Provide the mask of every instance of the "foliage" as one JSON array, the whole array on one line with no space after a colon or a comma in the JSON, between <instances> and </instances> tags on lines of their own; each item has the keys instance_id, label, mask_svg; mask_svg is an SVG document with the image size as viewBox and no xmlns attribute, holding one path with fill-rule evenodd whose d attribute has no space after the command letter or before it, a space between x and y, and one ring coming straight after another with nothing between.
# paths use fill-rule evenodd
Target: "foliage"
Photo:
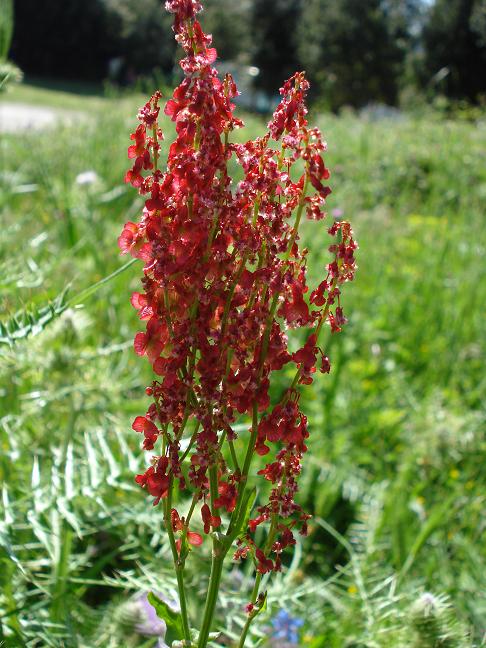
<instances>
[{"instance_id":1,"label":"foliage","mask_svg":"<svg viewBox=\"0 0 486 648\"><path fill-rule=\"evenodd\" d=\"M28 18L36 12L37 4L34 0L23 0L16 5L17 21L14 42L14 56L28 73L53 77L92 79L105 79L108 75L108 65L111 58L121 58L121 68L117 75L117 81L128 81L136 75L151 73L158 68L170 79L175 61L175 45L171 28L171 19L163 9L163 3L159 0L141 0L135 4L129 0L76 0L60 5L47 5L34 22ZM248 46L248 11L243 2L228 7L220 0L210 0L206 17L208 27L222 42L222 56L234 58Z\"/></svg>"},{"instance_id":2,"label":"foliage","mask_svg":"<svg viewBox=\"0 0 486 648\"><path fill-rule=\"evenodd\" d=\"M331 109L344 105L361 106L373 101L395 104L397 97L397 83L404 55L391 30L390 22L379 0L369 0L365 4L351 0L310 0L304 4L299 29L299 57L313 80L317 82L318 92Z\"/></svg>"},{"instance_id":3,"label":"foliage","mask_svg":"<svg viewBox=\"0 0 486 648\"><path fill-rule=\"evenodd\" d=\"M122 59L123 65L119 79L124 79L127 74L135 75L141 73L149 73L156 69L161 69L165 75L170 77L175 61L175 47L171 27L170 17L163 11L160 0L139 0L136 4L129 0L103 0L103 5L108 17L108 40L112 42L113 54Z\"/></svg>"},{"instance_id":4,"label":"foliage","mask_svg":"<svg viewBox=\"0 0 486 648\"><path fill-rule=\"evenodd\" d=\"M22 71L18 67L8 60L8 56L10 49L12 39L14 22L13 5L13 0L0 0L0 92L4 92L11 83L19 83L23 77Z\"/></svg>"},{"instance_id":5,"label":"foliage","mask_svg":"<svg viewBox=\"0 0 486 648\"><path fill-rule=\"evenodd\" d=\"M484 3L480 0L437 0L432 8L423 34L424 56L422 75L423 82L430 86L438 86L446 95L456 98L466 98L471 101L477 100L479 95L485 92L484 71L486 64L486 43L484 37Z\"/></svg>"},{"instance_id":6,"label":"foliage","mask_svg":"<svg viewBox=\"0 0 486 648\"><path fill-rule=\"evenodd\" d=\"M15 83L20 83L23 78L23 74L21 70L14 64L10 62L6 61L0 61L0 92L5 91L10 84Z\"/></svg>"},{"instance_id":7,"label":"foliage","mask_svg":"<svg viewBox=\"0 0 486 648\"><path fill-rule=\"evenodd\" d=\"M240 0L236 2L227 2L227 0L206 0L202 17L205 31L213 36L213 42L217 44L219 57L224 60L234 60L243 59L247 63L251 63L249 52L254 39L251 35L250 15L251 3L247 0Z\"/></svg>"},{"instance_id":8,"label":"foliage","mask_svg":"<svg viewBox=\"0 0 486 648\"><path fill-rule=\"evenodd\" d=\"M353 215L361 248L359 277L344 301L351 318L346 338L330 340L335 362L329 381L317 381L304 406L310 414L312 463L304 470L300 503L315 514L310 536L269 591L268 610L256 620L251 644L270 645L273 619L281 608L305 622L300 637L302 647L335 648L354 645L369 648L428 648L433 632L458 647L480 646L485 619L486 555L482 540L485 482L483 461L486 389L483 358L486 329L480 306L486 302L484 203L486 192L484 116L476 112L466 120L453 121L431 111L420 116L370 122L352 115L318 117L327 138L335 191L330 207ZM69 309L36 336L0 350L0 476L2 503L0 517L0 640L8 646L153 647L157 639L136 632L139 593L153 591L174 602L176 585L168 570L170 555L157 509L150 508L130 479L142 467L130 422L143 405L140 388L151 378L132 354L132 334L138 319L126 300L127 284L134 288L139 270L133 267L103 286L83 309ZM52 131L1 136L0 210L1 322L20 311L36 311L70 286L75 295L122 265L114 243L122 214L137 214L141 204L128 192L116 190L125 171L126 128L141 98L119 100L75 96L85 118ZM244 592L251 575L234 568L225 575L218 613L230 638L240 636ZM28 96L61 105L66 94L19 87L9 97ZM318 278L326 258L309 232L303 231ZM97 172L98 182L80 186L75 178L89 168ZM248 115L244 117L254 135L264 132L264 124ZM195 592L204 590L206 582L195 572L188 581ZM203 569L210 563L208 547L202 553ZM171 124L162 124L170 141Z\"/></svg>"},{"instance_id":9,"label":"foliage","mask_svg":"<svg viewBox=\"0 0 486 648\"><path fill-rule=\"evenodd\" d=\"M482 47L486 47L486 0L477 0L474 5L471 16L470 21L470 25L473 32L478 36L479 42Z\"/></svg>"},{"instance_id":10,"label":"foliage","mask_svg":"<svg viewBox=\"0 0 486 648\"><path fill-rule=\"evenodd\" d=\"M45 3L40 12L37 0L24 0L15 2L15 26L12 50L12 57L26 72L43 75L60 76L66 78L103 78L106 73L106 60L113 55L112 43L107 37L109 30L108 16L101 0L72 0L66 3Z\"/></svg>"},{"instance_id":11,"label":"foliage","mask_svg":"<svg viewBox=\"0 0 486 648\"><path fill-rule=\"evenodd\" d=\"M252 4L251 23L253 50L251 60L260 70L260 75L257 80L257 84L272 96L276 95L276 87L300 68L296 49L297 45L295 32L300 14L301 0L254 0Z\"/></svg>"},{"instance_id":12,"label":"foliage","mask_svg":"<svg viewBox=\"0 0 486 648\"><path fill-rule=\"evenodd\" d=\"M0 0L0 61L6 61L9 52L12 39L14 22L13 17L13 0Z\"/></svg>"},{"instance_id":13,"label":"foliage","mask_svg":"<svg viewBox=\"0 0 486 648\"><path fill-rule=\"evenodd\" d=\"M209 0L203 19L204 26L221 45L220 54L223 60L233 60L258 67L261 71L254 83L273 97L276 88L297 69L306 69L311 73L316 97L326 105L338 108L345 104L361 106L369 102L397 103L400 88L407 85L434 95L441 91L451 97L478 101L486 91L483 71L486 53L486 12L484 0L437 0L432 4L423 0L245 0L238 2ZM72 0L67 3L47 3L40 12L36 0L17 0L15 5L16 23L12 51L13 59L29 74L61 78L73 78L102 80L108 77L110 59L119 59L119 69L114 74L117 82L130 84L136 79L157 74L165 81L172 78L175 60L175 48L169 29L170 21L162 10L163 0ZM0 35L0 54L5 41ZM8 6L13 0L1 0Z\"/></svg>"}]
</instances>

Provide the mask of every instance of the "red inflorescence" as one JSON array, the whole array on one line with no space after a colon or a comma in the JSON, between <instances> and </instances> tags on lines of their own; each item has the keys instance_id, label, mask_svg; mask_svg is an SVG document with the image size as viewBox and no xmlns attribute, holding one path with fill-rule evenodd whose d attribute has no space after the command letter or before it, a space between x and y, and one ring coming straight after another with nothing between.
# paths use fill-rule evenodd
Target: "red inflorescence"
<instances>
[{"instance_id":1,"label":"red inflorescence","mask_svg":"<svg viewBox=\"0 0 486 648\"><path fill-rule=\"evenodd\" d=\"M249 454L269 455L275 449L275 456L258 474L273 485L268 503L259 507L257 517L251 519L244 539L240 534L238 557L252 555L261 574L280 567L281 550L294 543L293 530L296 526L305 534L307 517L294 500L308 433L306 416L300 411L298 384L311 384L317 364L326 373L330 371L330 362L317 345L322 326L338 332L346 321L340 304L341 284L354 278L356 242L347 222L335 222L327 231L334 238L326 278L309 294L306 278L307 251L298 248L301 216L320 221L330 188L325 184L330 175L322 157L326 146L318 129L308 127L305 99L308 85L303 73L297 73L280 88L282 97L264 137L241 144L229 143L229 133L244 124L233 114L237 89L230 75L221 81L213 65L217 53L195 17L202 7L196 0L170 0L165 7L175 14L174 32L186 55L180 63L185 76L163 111L175 123L176 139L170 146L165 170L159 167L162 133L159 125L160 93L156 92L138 114L139 123L127 153L133 164L125 178L146 200L139 223L127 222L119 239L121 251L143 261L142 292L134 293L131 300L145 326L135 337L135 352L148 358L157 377L146 391L154 399L145 415L136 418L132 428L144 435L144 449L162 448L146 472L135 480L158 501L166 497L175 479L182 490L203 501L201 513L205 534L221 526L221 516L237 510L246 478L228 448L238 436L233 426L238 419L252 418ZM296 368L295 379L279 403L271 404L269 390L271 373L292 362ZM310 330L306 342L297 352L289 352L286 330L298 328ZM253 535L258 525L271 520L271 548L255 548ZM241 167L243 179L235 185L227 172L231 157ZM176 510L171 511L174 532L184 527ZM197 534L186 532L189 543L198 544ZM218 481L211 497L210 471Z\"/></svg>"}]
</instances>

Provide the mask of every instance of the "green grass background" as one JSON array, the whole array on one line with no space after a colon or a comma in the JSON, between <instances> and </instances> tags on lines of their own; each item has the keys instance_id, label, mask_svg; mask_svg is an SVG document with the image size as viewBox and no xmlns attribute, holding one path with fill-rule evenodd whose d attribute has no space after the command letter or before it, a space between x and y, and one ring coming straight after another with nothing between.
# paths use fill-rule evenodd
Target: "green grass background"
<instances>
[{"instance_id":1,"label":"green grass background","mask_svg":"<svg viewBox=\"0 0 486 648\"><path fill-rule=\"evenodd\" d=\"M328 210L339 208L353 224L360 246L356 282L344 288L344 306L350 322L342 334L323 341L333 364L331 376L319 376L301 397L310 420L311 442L302 477L300 501L314 517L310 533L269 590L269 610L260 619L249 645L270 645L269 619L281 607L305 621L300 645L318 648L482 646L486 626L485 463L485 282L486 119L448 121L431 112L376 122L347 113L340 116L312 115L327 138L333 190ZM12 91L5 100L71 110L70 123L42 132L1 135L0 206L0 318L17 342L0 346L0 481L2 492L0 515L0 641L7 646L152 647L157 640L138 636L133 628L138 612L131 595L154 589L174 598L174 584L160 512L133 483L133 475L145 462L130 421L148 405L143 388L151 380L148 366L132 352L132 339L140 324L128 300L142 273L138 263L108 283L80 306L42 319L38 311L69 288L69 298L122 266L115 241L125 221L137 219L141 203L134 190L123 184L127 147L142 96L109 96L24 85ZM219 624L231 638L241 627L250 574L231 566L226 576L219 606ZM317 282L328 260L325 225L307 222L302 237L310 249L310 277ZM191 562L192 617L197 620L209 562L209 549L205 546ZM248 115L246 139L264 133L264 122ZM76 175L93 169L100 179L90 187L76 184ZM172 125L163 123L169 142Z\"/></svg>"}]
</instances>

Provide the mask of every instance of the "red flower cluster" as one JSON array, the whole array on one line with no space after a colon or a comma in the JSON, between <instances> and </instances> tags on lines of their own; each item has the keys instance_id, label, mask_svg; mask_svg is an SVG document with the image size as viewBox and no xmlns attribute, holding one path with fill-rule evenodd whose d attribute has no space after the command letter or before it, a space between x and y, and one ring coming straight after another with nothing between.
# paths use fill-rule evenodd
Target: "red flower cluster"
<instances>
[{"instance_id":1,"label":"red flower cluster","mask_svg":"<svg viewBox=\"0 0 486 648\"><path fill-rule=\"evenodd\" d=\"M143 434L145 450L161 447L145 474L136 476L137 482L155 497L155 504L167 496L174 482L202 503L201 514L205 533L220 527L223 512L236 521L242 502L252 454L266 455L275 449L275 458L258 473L273 484L269 502L261 507L240 540L239 557L252 553L260 573L280 568L280 553L294 542L292 529L297 525L305 534L307 517L293 501L308 433L306 416L299 409L298 384L310 384L319 361L321 371L330 372L329 360L318 347L319 332L326 323L337 332L345 322L340 301L341 284L353 279L355 242L348 222L334 223L327 232L337 240L330 248L332 257L325 280L307 298L306 251L299 248L299 228L303 214L314 221L324 218L329 174L322 157L326 147L318 130L307 127L305 100L308 84L303 73L297 73L281 87L282 98L264 137L241 144L229 143L229 133L244 124L233 115L236 86L229 75L221 82L213 65L217 53L195 17L202 7L196 0L170 0L165 7L175 14L174 32L186 55L181 62L185 77L165 106L165 113L176 125L176 138L169 148L166 168L159 168L161 132L158 121L160 95L157 91L140 111L128 155L134 162L125 179L144 196L145 206L139 223L127 222L119 240L120 249L143 261L142 292L133 294L132 302L145 326L135 337L135 353L147 356L157 378L147 390L153 401L145 415L135 418L133 429ZM296 377L281 402L271 407L269 394L270 374L291 362L296 365ZM252 419L245 463L240 466L234 451L235 421ZM288 350L287 330L303 327L310 331L306 344L294 354ZM271 547L255 548L252 537L258 525L270 520ZM230 158L242 167L242 180L235 185L227 172ZM172 513L173 530L182 530L182 520L175 509Z\"/></svg>"}]
</instances>

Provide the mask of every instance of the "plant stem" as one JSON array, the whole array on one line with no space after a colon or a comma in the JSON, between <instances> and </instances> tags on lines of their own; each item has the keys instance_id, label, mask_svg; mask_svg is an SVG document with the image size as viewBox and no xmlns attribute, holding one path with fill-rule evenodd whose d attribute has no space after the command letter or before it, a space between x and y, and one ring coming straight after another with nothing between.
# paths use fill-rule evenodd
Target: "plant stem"
<instances>
[{"instance_id":1,"label":"plant stem","mask_svg":"<svg viewBox=\"0 0 486 648\"><path fill-rule=\"evenodd\" d=\"M249 615L246 621L241 634L240 639L238 643L238 648L243 648L246 640L246 638L252 621L252 617L253 616Z\"/></svg>"},{"instance_id":2,"label":"plant stem","mask_svg":"<svg viewBox=\"0 0 486 648\"><path fill-rule=\"evenodd\" d=\"M230 438L228 441L230 452L234 466L236 472L240 474L240 469L239 464L234 447L234 443Z\"/></svg>"},{"instance_id":3,"label":"plant stem","mask_svg":"<svg viewBox=\"0 0 486 648\"><path fill-rule=\"evenodd\" d=\"M237 648L243 648L252 622L255 617L258 613L249 613L240 637ZM259 571L256 576L254 585L251 596L250 602L253 604L257 601L259 589L262 578L262 575Z\"/></svg>"},{"instance_id":4,"label":"plant stem","mask_svg":"<svg viewBox=\"0 0 486 648\"><path fill-rule=\"evenodd\" d=\"M212 465L209 470L210 490L211 511L214 516L215 510L214 503L217 498L218 494L218 476L217 469L216 465Z\"/></svg>"},{"instance_id":5,"label":"plant stem","mask_svg":"<svg viewBox=\"0 0 486 648\"><path fill-rule=\"evenodd\" d=\"M224 559L227 552L222 549L221 543L215 540L214 542L220 548L217 551L213 546L213 556L209 584L201 630L199 636L197 648L206 648L213 620L220 585Z\"/></svg>"},{"instance_id":6,"label":"plant stem","mask_svg":"<svg viewBox=\"0 0 486 648\"><path fill-rule=\"evenodd\" d=\"M190 508L188 512L187 517L185 521L185 527L183 533L183 540L184 540L187 534L189 528L189 524L193 514L196 505L199 499L200 491L196 491L196 492L193 497Z\"/></svg>"},{"instance_id":7,"label":"plant stem","mask_svg":"<svg viewBox=\"0 0 486 648\"><path fill-rule=\"evenodd\" d=\"M243 628L238 644L238 648L242 648L244 647L247 636L253 617L252 615L248 615L247 619Z\"/></svg>"},{"instance_id":8,"label":"plant stem","mask_svg":"<svg viewBox=\"0 0 486 648\"><path fill-rule=\"evenodd\" d=\"M172 491L173 493L173 478L171 478L168 491L168 496L165 502L164 511L164 519L168 535L172 553L178 588L178 592L181 611L181 615L183 626L184 639L190 644L191 641L186 599L183 573L184 569L184 562L181 563L177 549L171 521Z\"/></svg>"},{"instance_id":9,"label":"plant stem","mask_svg":"<svg viewBox=\"0 0 486 648\"><path fill-rule=\"evenodd\" d=\"M247 480L258 432L258 406L255 400L253 405L251 434L240 479L237 496L237 501L234 509L232 515L226 536L230 537L233 541L234 525L236 524L239 517L240 510L247 484Z\"/></svg>"},{"instance_id":10,"label":"plant stem","mask_svg":"<svg viewBox=\"0 0 486 648\"><path fill-rule=\"evenodd\" d=\"M278 516L274 515L272 518L271 526L264 550L265 557L268 557L277 532ZM253 620L259 613L260 608L249 613L246 621L238 644L238 648L243 648L250 627ZM262 573L257 572L250 600L253 605L257 603L259 594L259 590L262 578Z\"/></svg>"},{"instance_id":11,"label":"plant stem","mask_svg":"<svg viewBox=\"0 0 486 648\"><path fill-rule=\"evenodd\" d=\"M292 233L284 260L288 263L292 250L293 246L296 240L305 202L305 199L309 182L309 176L307 172L306 174L301 198L300 200Z\"/></svg>"},{"instance_id":12,"label":"plant stem","mask_svg":"<svg viewBox=\"0 0 486 648\"><path fill-rule=\"evenodd\" d=\"M67 308L72 307L78 305L83 301L90 296L95 292L103 285L107 283L122 273L134 264L138 260L135 257L109 275L103 278L97 282L71 298L67 301L66 306Z\"/></svg>"},{"instance_id":13,"label":"plant stem","mask_svg":"<svg viewBox=\"0 0 486 648\"><path fill-rule=\"evenodd\" d=\"M181 615L183 624L183 629L184 637L189 646L191 644L190 629L188 621L187 603L186 602L184 579L183 573L184 569L184 565L175 564L176 575L178 586L179 599L181 611Z\"/></svg>"},{"instance_id":14,"label":"plant stem","mask_svg":"<svg viewBox=\"0 0 486 648\"><path fill-rule=\"evenodd\" d=\"M243 648L252 622L257 614L251 612L248 616L242 631L238 645L238 648ZM262 573L258 572L255 578L255 581L250 600L252 604L256 603L258 597L259 589L262 578Z\"/></svg>"}]
</instances>

